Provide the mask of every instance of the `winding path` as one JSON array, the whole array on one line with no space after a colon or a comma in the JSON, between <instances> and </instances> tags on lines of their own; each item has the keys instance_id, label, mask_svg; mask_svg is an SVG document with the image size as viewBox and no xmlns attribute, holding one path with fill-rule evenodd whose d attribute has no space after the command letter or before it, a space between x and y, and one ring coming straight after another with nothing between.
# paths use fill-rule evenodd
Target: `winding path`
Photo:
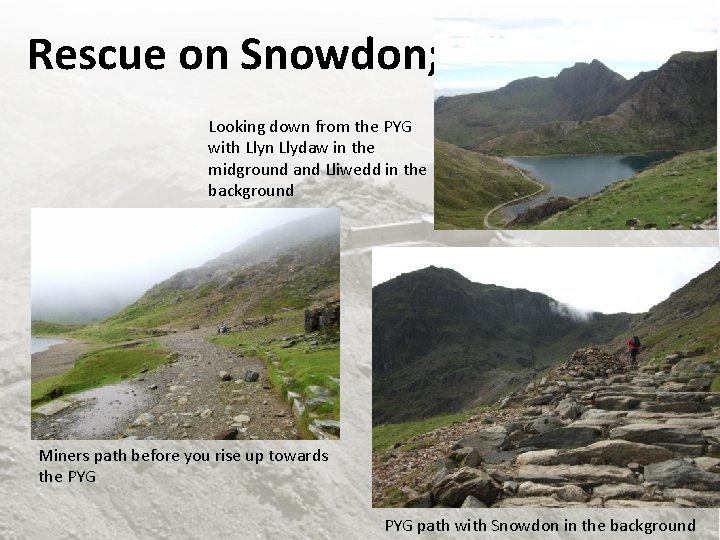
<instances>
[{"instance_id":1,"label":"winding path","mask_svg":"<svg viewBox=\"0 0 720 540\"><path fill-rule=\"evenodd\" d=\"M527 180L540 186L539 189L531 194L520 197L500 204L488 211L484 217L483 224L485 229L495 230L498 228L491 226L489 219L492 214L503 207L518 203L518 202L535 197L545 190L548 187L537 180L527 175L523 170L516 166L510 165L514 168ZM493 158L501 161L499 158Z\"/></svg>"}]
</instances>

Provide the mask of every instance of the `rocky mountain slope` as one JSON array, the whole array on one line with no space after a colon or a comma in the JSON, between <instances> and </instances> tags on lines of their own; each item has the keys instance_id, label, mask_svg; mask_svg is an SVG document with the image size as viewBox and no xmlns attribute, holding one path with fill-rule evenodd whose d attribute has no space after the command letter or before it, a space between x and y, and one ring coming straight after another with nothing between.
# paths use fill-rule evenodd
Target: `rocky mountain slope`
<instances>
[{"instance_id":1,"label":"rocky mountain slope","mask_svg":"<svg viewBox=\"0 0 720 540\"><path fill-rule=\"evenodd\" d=\"M373 288L373 424L394 423L456 411L476 403L490 403L505 394L508 388L526 383L535 373L554 365L583 343L606 341L627 329L632 316L627 314L604 315L598 313L589 318L575 316L565 307L545 295L528 291L474 283L452 270L429 267L421 270L405 274Z\"/></svg>"},{"instance_id":2,"label":"rocky mountain slope","mask_svg":"<svg viewBox=\"0 0 720 540\"><path fill-rule=\"evenodd\" d=\"M254 238L197 268L184 270L151 288L135 303L99 324L98 331L106 337L114 333L140 333L155 330L185 329L198 325L218 324L221 320L232 326L247 317L267 315L283 308L301 308L339 299L339 212L328 212L273 229Z\"/></svg>"},{"instance_id":3,"label":"rocky mountain slope","mask_svg":"<svg viewBox=\"0 0 720 540\"><path fill-rule=\"evenodd\" d=\"M623 360L594 346L577 350L565 364L504 399L496 410L471 417L466 421L413 438L374 458L373 488L374 506L449 507L715 507L720 506L720 392L709 391L712 379L720 373L720 359L683 366L680 354L669 355L660 364L631 368Z\"/></svg>"},{"instance_id":4,"label":"rocky mountain slope","mask_svg":"<svg viewBox=\"0 0 720 540\"><path fill-rule=\"evenodd\" d=\"M716 51L704 52L684 52L673 55L660 69L640 74L628 81L596 60L588 64L579 63L562 71L557 77L543 78L533 77L512 82L504 88L490 92L437 99L435 103L436 137L462 147L500 154L535 155L558 153L579 153L622 152L658 149L702 149L716 145L716 109L717 97L716 74Z\"/></svg>"},{"instance_id":5,"label":"rocky mountain slope","mask_svg":"<svg viewBox=\"0 0 720 540\"><path fill-rule=\"evenodd\" d=\"M587 345L564 357L562 362L517 388L510 388L490 407L478 408L468 419L393 443L374 454L373 493L375 506L428 506L557 507L574 506L619 507L677 506L684 507L720 507L720 332L717 325L720 294L720 263L682 287L645 313L632 316L626 324L643 340L639 367L629 366L625 351L628 332L620 333L600 346Z\"/></svg>"}]
</instances>

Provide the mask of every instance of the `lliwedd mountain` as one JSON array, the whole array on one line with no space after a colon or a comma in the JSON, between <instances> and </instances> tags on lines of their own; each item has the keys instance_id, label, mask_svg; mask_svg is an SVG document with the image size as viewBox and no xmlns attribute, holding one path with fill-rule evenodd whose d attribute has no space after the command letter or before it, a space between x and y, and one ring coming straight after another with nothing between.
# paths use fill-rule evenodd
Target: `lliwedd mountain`
<instances>
[{"instance_id":1,"label":"lliwedd mountain","mask_svg":"<svg viewBox=\"0 0 720 540\"><path fill-rule=\"evenodd\" d=\"M690 150L707 148L715 144L717 114L716 51L703 52L683 52L674 55L657 70L641 73L629 80L614 72L597 60L563 69L556 77L531 77L514 81L500 89L488 92L439 98L435 103L435 133L437 138L464 148L499 154L529 155L642 151L663 149Z\"/></svg>"},{"instance_id":2,"label":"lliwedd mountain","mask_svg":"<svg viewBox=\"0 0 720 540\"><path fill-rule=\"evenodd\" d=\"M495 91L438 98L435 102L435 228L445 229L531 228L576 230L679 229L707 230L716 228L717 52L710 51L677 53L656 70L640 73L629 81L597 60L563 69L556 77L525 77ZM521 167L543 181L545 189L503 156L523 156ZM632 163L637 155L647 160L646 164L613 169L616 165ZM511 206L520 203L527 205L516 217ZM527 159L534 156L552 159Z\"/></svg>"}]
</instances>

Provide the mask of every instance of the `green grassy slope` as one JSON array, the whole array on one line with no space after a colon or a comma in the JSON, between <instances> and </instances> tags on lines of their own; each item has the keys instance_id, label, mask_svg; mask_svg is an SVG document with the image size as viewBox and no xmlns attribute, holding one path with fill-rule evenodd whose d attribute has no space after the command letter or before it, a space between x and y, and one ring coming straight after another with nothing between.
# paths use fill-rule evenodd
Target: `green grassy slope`
<instances>
[{"instance_id":1,"label":"green grassy slope","mask_svg":"<svg viewBox=\"0 0 720 540\"><path fill-rule=\"evenodd\" d=\"M693 223L697 223L716 215L717 193L717 168L716 149L687 153L653 166L626 180L614 184L601 193L594 195L572 207L549 218L533 228L548 229L609 229L613 230L628 229L627 220L637 218L641 228L653 223L659 229L671 229L675 227L689 228Z\"/></svg>"},{"instance_id":2,"label":"green grassy slope","mask_svg":"<svg viewBox=\"0 0 720 540\"><path fill-rule=\"evenodd\" d=\"M109 342L152 335L159 329L187 329L195 325L216 324L223 321L232 326L244 318L271 315L282 309L302 309L323 298L336 295L339 282L339 262L338 239L320 240L304 244L303 248L283 252L270 260L242 266L229 264L218 269L202 268L183 272L149 290L140 300L94 327L88 327L87 331Z\"/></svg>"},{"instance_id":3,"label":"green grassy slope","mask_svg":"<svg viewBox=\"0 0 720 540\"><path fill-rule=\"evenodd\" d=\"M531 126L539 125L557 118L561 104L559 97L553 93L553 82L551 78L532 77L515 81L506 87L496 91L456 96L451 98L441 97L435 103L435 133L438 138L467 149L475 148L481 142L516 130L518 125Z\"/></svg>"},{"instance_id":4,"label":"green grassy slope","mask_svg":"<svg viewBox=\"0 0 720 540\"><path fill-rule=\"evenodd\" d=\"M153 369L172 360L172 355L155 343L145 343L132 346L103 348L89 352L78 359L73 367L64 373L32 382L31 391L32 404L36 405L55 398L61 395L66 395L99 386L115 383L138 375L144 370Z\"/></svg>"},{"instance_id":5,"label":"green grassy slope","mask_svg":"<svg viewBox=\"0 0 720 540\"><path fill-rule=\"evenodd\" d=\"M439 229L461 228L482 229L484 216L492 208L503 202L534 193L538 189L538 185L526 179L519 170L493 158L461 149L448 143L435 140L435 227Z\"/></svg>"},{"instance_id":6,"label":"green grassy slope","mask_svg":"<svg viewBox=\"0 0 720 540\"><path fill-rule=\"evenodd\" d=\"M272 323L263 326L212 337L211 341L245 356L258 356L267 362L270 380L278 391L284 396L289 392L299 393L304 399L313 397L311 387L320 385L328 389L331 393L332 400L312 409L307 408L299 424L306 429L311 417L315 418L340 420L340 398L339 394L340 364L339 336L335 333L321 333L309 341L298 339L296 345L288 347L289 342L286 338L290 336L301 336L304 332L304 309L279 312L272 316Z\"/></svg>"},{"instance_id":7,"label":"green grassy slope","mask_svg":"<svg viewBox=\"0 0 720 540\"><path fill-rule=\"evenodd\" d=\"M699 359L716 360L720 357L720 293L720 262L708 271L692 280L665 300L650 309L648 313L636 316L632 326L632 334L640 336L643 346L642 354L646 360L653 358L661 360L668 354L678 351ZM623 352L628 336L623 334L608 342L607 347L617 352ZM642 253L637 259L642 262Z\"/></svg>"}]
</instances>

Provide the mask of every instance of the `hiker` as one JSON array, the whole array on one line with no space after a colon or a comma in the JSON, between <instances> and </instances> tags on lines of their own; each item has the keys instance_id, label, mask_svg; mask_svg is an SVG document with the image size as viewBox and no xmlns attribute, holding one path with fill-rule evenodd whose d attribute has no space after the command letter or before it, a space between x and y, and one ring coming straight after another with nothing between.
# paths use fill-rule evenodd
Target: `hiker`
<instances>
[{"instance_id":1,"label":"hiker","mask_svg":"<svg viewBox=\"0 0 720 540\"><path fill-rule=\"evenodd\" d=\"M630 357L630 366L637 366L637 355L641 346L640 340L638 336L634 336L628 339L627 347Z\"/></svg>"}]
</instances>

